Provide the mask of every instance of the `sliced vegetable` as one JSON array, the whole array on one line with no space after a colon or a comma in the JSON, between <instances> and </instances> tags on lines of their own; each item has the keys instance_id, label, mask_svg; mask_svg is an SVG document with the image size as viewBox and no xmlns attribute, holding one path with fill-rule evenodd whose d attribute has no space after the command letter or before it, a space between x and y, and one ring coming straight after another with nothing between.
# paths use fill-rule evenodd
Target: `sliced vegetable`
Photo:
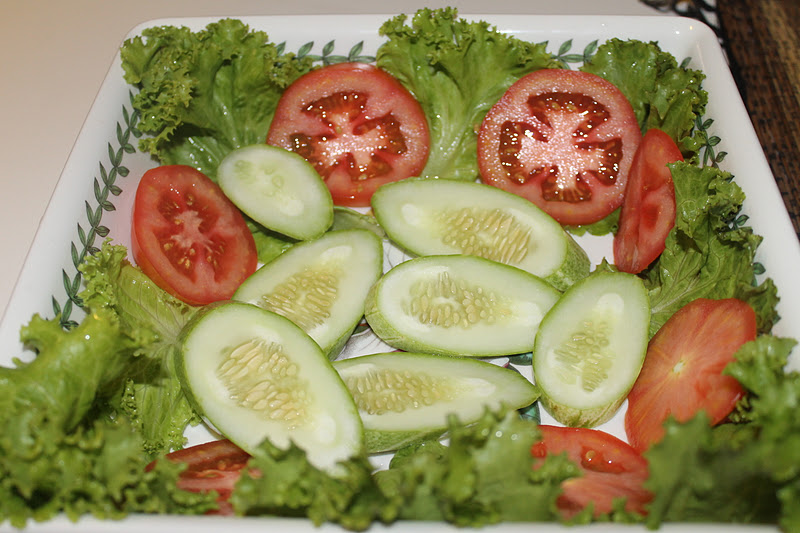
<instances>
[{"instance_id":1,"label":"sliced vegetable","mask_svg":"<svg viewBox=\"0 0 800 533\"><path fill-rule=\"evenodd\" d=\"M615 510L615 501L624 500L624 507L627 511L643 515L647 513L646 505L652 500L652 494L643 486L648 478L648 463L640 454L625 442L603 431L585 428L571 428L546 425L539 425L543 439L533 446L531 452L536 459L563 453L580 468L581 475L562 481L563 493L557 498L557 505L564 518L571 518L585 509L590 509L595 518Z\"/></svg>"},{"instance_id":2,"label":"sliced vegetable","mask_svg":"<svg viewBox=\"0 0 800 533\"><path fill-rule=\"evenodd\" d=\"M164 457L169 461L186 465L185 469L181 473L177 483L178 488L188 491L201 493L216 492L218 509L208 514L234 515L233 509L228 501L241 474L242 470L250 459L250 455L227 439L204 443L174 451ZM155 465L154 461L146 468L150 471Z\"/></svg>"},{"instance_id":3,"label":"sliced vegetable","mask_svg":"<svg viewBox=\"0 0 800 533\"><path fill-rule=\"evenodd\" d=\"M541 319L558 299L560 293L540 278L517 268L474 256L448 255L415 258L395 266L374 285L367 299L365 316L374 333L391 346L406 351L469 356L495 356L530 352Z\"/></svg>"},{"instance_id":4,"label":"sliced vegetable","mask_svg":"<svg viewBox=\"0 0 800 533\"><path fill-rule=\"evenodd\" d=\"M670 416L680 422L686 422L702 410L706 413L712 425L718 424L728 416L745 392L735 377L722 373L741 346L755 339L757 330L755 313L749 305L737 299L697 299L683 307L668 320L650 341L642 371L629 395L625 423L628 440L635 449L644 451L664 436L663 424Z\"/></svg>"},{"instance_id":5,"label":"sliced vegetable","mask_svg":"<svg viewBox=\"0 0 800 533\"><path fill-rule=\"evenodd\" d=\"M624 273L603 271L594 273L571 287L545 316L537 333L533 353L533 376L542 393L542 405L557 421L569 426L592 427L607 421L618 410L639 374L647 348L649 317L649 301L642 281L634 275Z\"/></svg>"},{"instance_id":6,"label":"sliced vegetable","mask_svg":"<svg viewBox=\"0 0 800 533\"><path fill-rule=\"evenodd\" d=\"M646 132L634 156L619 219L619 228L614 238L613 247L615 265L624 272L639 273L650 265L664 250L667 236L675 224L676 204L674 186L669 164L684 160L680 150L670 136L658 129L651 129Z\"/></svg>"},{"instance_id":7,"label":"sliced vegetable","mask_svg":"<svg viewBox=\"0 0 800 533\"><path fill-rule=\"evenodd\" d=\"M164 290L189 304L200 305L230 298L240 283L257 269L257 258L254 240L241 213L216 184L199 171L185 165L167 165L149 170L143 175L136 191L132 220L132 253L135 261L145 274Z\"/></svg>"},{"instance_id":8,"label":"sliced vegetable","mask_svg":"<svg viewBox=\"0 0 800 533\"><path fill-rule=\"evenodd\" d=\"M182 343L178 366L185 387L199 412L223 435L250 454L265 438L277 447L286 448L293 442L307 453L310 461L319 468L334 472L338 463L363 451L363 431L358 412L348 391L324 354L312 339L288 319L250 304L238 302L227 302L208 307L187 325Z\"/></svg>"},{"instance_id":9,"label":"sliced vegetable","mask_svg":"<svg viewBox=\"0 0 800 533\"><path fill-rule=\"evenodd\" d=\"M417 179L388 184L380 188L372 197L372 205L375 216L392 241L415 255L465 254L478 256L514 266L543 278L561 290L589 274L590 264L588 256L554 219L529 201L497 188L473 182L442 180Z\"/></svg>"},{"instance_id":10,"label":"sliced vegetable","mask_svg":"<svg viewBox=\"0 0 800 533\"><path fill-rule=\"evenodd\" d=\"M429 135L426 117L417 101L394 77L371 64L359 63L338 63L319 68L301 77L289 86L279 100L266 142L295 152L310 162L330 189L335 204L347 206L368 206L371 195L382 184L418 175L427 160L429 149Z\"/></svg>"},{"instance_id":11,"label":"sliced vegetable","mask_svg":"<svg viewBox=\"0 0 800 533\"><path fill-rule=\"evenodd\" d=\"M383 260L382 241L370 230L352 229L330 232L315 240L299 243L271 262L263 266L240 286L232 298L250 303L282 315L291 320L315 340L329 358L335 359L364 314L364 302L371 287L382 274Z\"/></svg>"},{"instance_id":12,"label":"sliced vegetable","mask_svg":"<svg viewBox=\"0 0 800 533\"><path fill-rule=\"evenodd\" d=\"M335 362L334 366L353 395L364 425L367 452L382 452L441 436L447 429L449 416L455 415L461 423L468 424L478 420L487 410L516 409L532 404L538 397L537 389L518 372L476 359L448 357L419 353L393 352L356 357Z\"/></svg>"},{"instance_id":13,"label":"sliced vegetable","mask_svg":"<svg viewBox=\"0 0 800 533\"><path fill-rule=\"evenodd\" d=\"M478 162L483 181L529 199L563 224L580 225L599 221L621 205L631 163L641 138L639 126L628 99L613 84L593 74L563 69L541 69L525 76L515 83L487 113L478 136Z\"/></svg>"},{"instance_id":14,"label":"sliced vegetable","mask_svg":"<svg viewBox=\"0 0 800 533\"><path fill-rule=\"evenodd\" d=\"M217 178L221 188L238 207L255 221L267 228L298 240L311 239L322 235L333 223L333 205L329 191L311 166L304 159L289 151L262 144L256 144L234 150L223 159L217 170Z\"/></svg>"}]
</instances>

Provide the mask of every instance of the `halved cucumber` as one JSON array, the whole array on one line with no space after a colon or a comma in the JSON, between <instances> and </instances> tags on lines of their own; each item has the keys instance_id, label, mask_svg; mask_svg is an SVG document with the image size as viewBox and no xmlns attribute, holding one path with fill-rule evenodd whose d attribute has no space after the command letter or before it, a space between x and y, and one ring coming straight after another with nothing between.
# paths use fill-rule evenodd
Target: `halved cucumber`
<instances>
[{"instance_id":1,"label":"halved cucumber","mask_svg":"<svg viewBox=\"0 0 800 533\"><path fill-rule=\"evenodd\" d=\"M287 317L299 326L315 340L331 360L337 356L364 314L364 302L371 287L382 274L383 251L381 238L365 228L329 232L317 239L297 244L269 263L263 266L241 284L232 299L254 304Z\"/></svg>"},{"instance_id":2,"label":"halved cucumber","mask_svg":"<svg viewBox=\"0 0 800 533\"><path fill-rule=\"evenodd\" d=\"M446 431L448 415L455 415L463 423L468 424L478 419L487 410L516 409L530 405L539 397L536 387L519 373L481 360L440 356L420 353L392 352L357 357L338 361L334 365L354 398L364 425L367 453L374 453L395 450L403 446L443 435Z\"/></svg>"},{"instance_id":3,"label":"halved cucumber","mask_svg":"<svg viewBox=\"0 0 800 533\"><path fill-rule=\"evenodd\" d=\"M365 316L374 333L390 346L407 351L470 356L496 356L530 352L540 321L560 296L559 292L540 278L517 268L474 256L458 255L415 257L392 268L374 285L367 298Z\"/></svg>"},{"instance_id":4,"label":"halved cucumber","mask_svg":"<svg viewBox=\"0 0 800 533\"><path fill-rule=\"evenodd\" d=\"M418 255L468 254L475 255L521 268L546 280L561 290L590 273L590 261L587 255L560 224L530 201L495 187L474 182L440 179L436 180L405 180L384 185L373 195L371 202L375 216L392 241L413 254Z\"/></svg>"},{"instance_id":5,"label":"halved cucumber","mask_svg":"<svg viewBox=\"0 0 800 533\"><path fill-rule=\"evenodd\" d=\"M269 229L298 240L305 240L321 236L333 223L333 204L329 190L313 166L302 157L290 151L264 144L255 144L232 150L221 162L217 171L217 177L220 187L235 205L255 221Z\"/></svg>"},{"instance_id":6,"label":"halved cucumber","mask_svg":"<svg viewBox=\"0 0 800 533\"><path fill-rule=\"evenodd\" d=\"M250 304L238 302L227 302L210 306L195 317L184 329L177 366L185 389L199 413L221 433L246 451L251 452L266 438L281 449L293 442L305 451L310 462L319 468L335 472L337 463L363 452L363 427L352 397L339 376L315 342L288 319Z\"/></svg>"},{"instance_id":7,"label":"halved cucumber","mask_svg":"<svg viewBox=\"0 0 800 533\"><path fill-rule=\"evenodd\" d=\"M533 353L533 376L542 393L541 404L557 421L569 426L592 427L609 420L619 408L633 385L641 369L647 348L650 313L648 296L642 280L630 273L596 272L569 289L543 319L536 337Z\"/></svg>"}]
</instances>

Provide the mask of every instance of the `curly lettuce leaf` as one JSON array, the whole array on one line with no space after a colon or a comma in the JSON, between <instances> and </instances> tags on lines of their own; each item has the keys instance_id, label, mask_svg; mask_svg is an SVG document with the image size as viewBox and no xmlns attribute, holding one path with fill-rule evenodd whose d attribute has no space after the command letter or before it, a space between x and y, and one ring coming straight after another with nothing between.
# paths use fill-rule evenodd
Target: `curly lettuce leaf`
<instances>
[{"instance_id":1,"label":"curly lettuce leaf","mask_svg":"<svg viewBox=\"0 0 800 533\"><path fill-rule=\"evenodd\" d=\"M199 419L183 390L175 368L175 360L181 331L197 310L158 288L143 272L126 261L127 251L124 247L106 242L94 256L89 256L80 268L87 287L80 295L89 309L110 309L114 311L127 335L137 340L137 358L132 361L123 378L116 383L117 391L111 402L113 406L128 415L143 438L145 452L152 457L185 445L184 431L188 424L199 424Z\"/></svg>"},{"instance_id":2,"label":"curly lettuce leaf","mask_svg":"<svg viewBox=\"0 0 800 533\"><path fill-rule=\"evenodd\" d=\"M133 105L141 114L139 129L150 136L140 139L140 149L150 153L163 164L188 164L214 179L219 162L229 151L242 146L264 142L280 95L289 84L311 68L311 59L283 53L281 47L269 41L265 32L253 31L240 20L223 19L196 33L185 27L165 26L145 29L141 35L126 41L120 50L126 81L139 89L133 100Z\"/></svg>"},{"instance_id":3,"label":"curly lettuce leaf","mask_svg":"<svg viewBox=\"0 0 800 533\"><path fill-rule=\"evenodd\" d=\"M512 83L524 75L537 69L563 66L546 49L545 44L530 43L502 33L485 22L473 22L458 18L455 8L418 10L407 26L405 14L395 17L381 25L380 34L388 38L377 51L376 64L396 77L419 101L428 119L431 138L430 156L421 176L440 178L473 180L478 177L476 150L478 129L486 113Z\"/></svg>"},{"instance_id":4,"label":"curly lettuce leaf","mask_svg":"<svg viewBox=\"0 0 800 533\"><path fill-rule=\"evenodd\" d=\"M445 520L461 527L478 527L500 522L537 521L558 521L556 500L561 491L561 481L578 474L575 466L563 457L548 458L540 468L534 470L531 446L542 438L536 422L521 419L514 411L504 414L487 413L474 425L464 426L451 418L448 431L449 445L441 446L429 443L398 455L393 461L389 470L375 473L385 491L402 494L405 502L400 514L400 518L430 520Z\"/></svg>"},{"instance_id":5,"label":"curly lettuce leaf","mask_svg":"<svg viewBox=\"0 0 800 533\"><path fill-rule=\"evenodd\" d=\"M87 512L101 518L119 518L131 512L204 512L214 504L208 497L185 493L175 488L178 470L164 467L153 473L145 472L146 458L141 437L125 417L108 409L104 392L125 373L136 358L138 342L121 332L119 319L108 309L100 308L89 313L79 325L70 331L62 329L58 319L45 320L36 315L22 331L22 342L36 352L36 357L28 363L18 362L15 368L0 367L0 475L0 523L7 520L15 527L23 527L29 520L44 521L64 512L73 521Z\"/></svg>"},{"instance_id":6,"label":"curly lettuce leaf","mask_svg":"<svg viewBox=\"0 0 800 533\"><path fill-rule=\"evenodd\" d=\"M778 318L776 307L778 300L776 287L770 278L756 285L755 253L762 239L748 227L735 225L735 220L741 209L745 194L731 179L730 174L713 167L700 168L687 163L671 164L677 204L676 222L666 241L666 249L646 273L645 283L649 291L652 315L649 333L654 334L674 312L696 298L739 298L750 304L756 312L760 332L769 332Z\"/></svg>"},{"instance_id":7,"label":"curly lettuce leaf","mask_svg":"<svg viewBox=\"0 0 800 533\"><path fill-rule=\"evenodd\" d=\"M594 56L580 69L600 76L615 84L630 101L643 132L651 128L659 128L669 134L681 149L687 160L695 160L702 140L693 136L693 129L697 118L703 116L708 100L707 92L701 87L705 73L679 65L673 55L660 49L657 43L613 38L600 45Z\"/></svg>"},{"instance_id":8,"label":"curly lettuce leaf","mask_svg":"<svg viewBox=\"0 0 800 533\"><path fill-rule=\"evenodd\" d=\"M390 522L396 518L398 503L397 499L380 490L371 475L372 466L365 456L352 458L339 464L339 472L335 475L317 468L308 461L305 452L292 443L287 449L280 449L266 440L253 454L235 488L230 500L236 513L242 515L306 516L317 526L327 522L337 523L350 530L361 531L368 529L375 520Z\"/></svg>"},{"instance_id":9,"label":"curly lettuce leaf","mask_svg":"<svg viewBox=\"0 0 800 533\"><path fill-rule=\"evenodd\" d=\"M317 526L329 521L360 532L376 522L391 523L397 520L445 521L462 527L477 527L503 522L558 520L557 500L563 480L579 475L577 467L563 455L549 457L535 470L530 447L542 437L536 422L521 419L514 410L507 413L486 413L476 424L464 425L454 418L449 421L449 443L445 446L434 440L400 449L395 455L388 469L375 472L366 457L357 457L341 463L335 476L311 466L301 450L295 446L282 450L265 441L256 451L235 488L231 501L237 514L249 515L308 516Z\"/></svg>"}]
</instances>

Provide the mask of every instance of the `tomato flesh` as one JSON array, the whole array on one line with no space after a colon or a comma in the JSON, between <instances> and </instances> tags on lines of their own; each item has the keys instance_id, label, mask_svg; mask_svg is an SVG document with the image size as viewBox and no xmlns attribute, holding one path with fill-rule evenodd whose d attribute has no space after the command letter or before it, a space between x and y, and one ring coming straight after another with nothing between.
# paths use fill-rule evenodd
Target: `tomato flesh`
<instances>
[{"instance_id":1,"label":"tomato flesh","mask_svg":"<svg viewBox=\"0 0 800 533\"><path fill-rule=\"evenodd\" d=\"M186 448L169 453L164 457L169 461L187 464L186 469L180 474L177 484L178 488L191 492L204 493L213 491L217 493L217 499L218 509L208 514L233 515L233 508L228 501L243 470L251 456L226 438ZM155 461L147 465L147 470L153 469Z\"/></svg>"},{"instance_id":2,"label":"tomato flesh","mask_svg":"<svg viewBox=\"0 0 800 533\"><path fill-rule=\"evenodd\" d=\"M478 158L482 181L527 198L563 224L579 225L593 223L605 217L621 205L630 165L641 138L638 123L628 100L613 84L595 75L583 72L558 69L543 69L527 75L515 82L486 115L478 134Z\"/></svg>"},{"instance_id":3,"label":"tomato flesh","mask_svg":"<svg viewBox=\"0 0 800 533\"><path fill-rule=\"evenodd\" d=\"M614 500L626 498L626 510L640 514L646 514L646 504L652 500L652 494L643 487L648 475L648 465L646 460L635 450L622 440L600 430L585 428L577 428L540 425L543 437L541 441L533 446L531 452L534 457L539 458L563 453L583 471L581 476L568 479L562 483L562 492L557 501L557 506L565 518L570 518L591 505L595 516L606 514L613 510Z\"/></svg>"},{"instance_id":4,"label":"tomato flesh","mask_svg":"<svg viewBox=\"0 0 800 533\"><path fill-rule=\"evenodd\" d=\"M324 67L304 75L287 88L279 101L267 138L267 143L296 152L311 163L329 187L335 204L349 206L368 206L372 194L381 184L418 175L427 161L430 141L427 120L418 102L398 81L384 71L372 65L357 63L342 63Z\"/></svg>"},{"instance_id":5,"label":"tomato flesh","mask_svg":"<svg viewBox=\"0 0 800 533\"><path fill-rule=\"evenodd\" d=\"M675 192L670 169L667 164L684 160L678 147L669 135L659 129L651 129L646 132L634 156L619 219L619 228L614 238L613 249L616 266L622 271L630 273L639 273L650 265L665 249L665 241L675 222L676 208Z\"/></svg>"},{"instance_id":6,"label":"tomato flesh","mask_svg":"<svg viewBox=\"0 0 800 533\"><path fill-rule=\"evenodd\" d=\"M258 262L254 239L241 213L214 182L199 171L184 165L155 167L144 174L137 189L134 202L132 226L132 251L135 262L154 283L176 297L192 305L201 305L230 298L243 280L255 271Z\"/></svg>"},{"instance_id":7,"label":"tomato flesh","mask_svg":"<svg viewBox=\"0 0 800 533\"><path fill-rule=\"evenodd\" d=\"M684 306L669 319L650 341L642 370L628 397L628 406L625 418L625 428L629 443L637 450L644 451L664 436L663 424L671 416L679 422L686 422L703 409L714 426L724 420L745 392L734 377L722 374L724 369L734 358L734 354L743 344L756 338L757 328L755 312L749 305L739 299L697 299Z\"/></svg>"}]
</instances>

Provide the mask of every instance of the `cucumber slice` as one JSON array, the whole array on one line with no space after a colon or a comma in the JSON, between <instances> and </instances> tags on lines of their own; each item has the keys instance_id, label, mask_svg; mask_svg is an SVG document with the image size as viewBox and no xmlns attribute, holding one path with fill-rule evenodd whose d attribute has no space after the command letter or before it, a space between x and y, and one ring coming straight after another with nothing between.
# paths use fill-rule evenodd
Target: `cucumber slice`
<instances>
[{"instance_id":1,"label":"cucumber slice","mask_svg":"<svg viewBox=\"0 0 800 533\"><path fill-rule=\"evenodd\" d=\"M235 205L255 221L269 229L298 240L306 240L321 236L333 223L333 204L329 190L313 166L302 157L290 151L264 144L246 146L233 150L221 162L217 171L217 177L220 187Z\"/></svg>"},{"instance_id":2,"label":"cucumber slice","mask_svg":"<svg viewBox=\"0 0 800 533\"><path fill-rule=\"evenodd\" d=\"M335 359L364 315L364 302L371 287L382 275L383 255L382 240L369 230L352 229L330 232L315 240L298 243L271 262L263 266L242 283L233 296L234 300L251 303L285 316L299 326L314 339L330 359Z\"/></svg>"},{"instance_id":3,"label":"cucumber slice","mask_svg":"<svg viewBox=\"0 0 800 533\"><path fill-rule=\"evenodd\" d=\"M495 187L474 182L440 179L436 180L405 180L384 185L373 195L371 202L375 216L393 242L415 255L469 254L486 258L520 268L540 277L562 290L589 274L591 265L586 253L563 228L560 224L530 201Z\"/></svg>"},{"instance_id":4,"label":"cucumber slice","mask_svg":"<svg viewBox=\"0 0 800 533\"><path fill-rule=\"evenodd\" d=\"M405 351L455 355L487 357L531 352L538 325L545 314L558 300L560 293L545 281L527 272L510 266L474 256L458 255L416 257L392 268L374 285L367 298L365 316L374 333L389 345Z\"/></svg>"},{"instance_id":5,"label":"cucumber slice","mask_svg":"<svg viewBox=\"0 0 800 533\"><path fill-rule=\"evenodd\" d=\"M647 348L650 313L648 296L642 280L630 273L596 272L566 291L559 302L544 317L537 334L533 352L533 376L542 393L541 405L557 420L567 426L593 427L610 419L619 408L633 385L641 369Z\"/></svg>"},{"instance_id":6,"label":"cucumber slice","mask_svg":"<svg viewBox=\"0 0 800 533\"><path fill-rule=\"evenodd\" d=\"M305 451L310 462L319 468L335 473L338 462L363 452L363 427L352 397L339 376L315 342L299 328L286 318L253 305L239 302L227 302L210 306L195 317L184 329L177 365L182 383L195 407L214 428L246 451L252 452L265 438L284 450L292 442Z\"/></svg>"},{"instance_id":7,"label":"cucumber slice","mask_svg":"<svg viewBox=\"0 0 800 533\"><path fill-rule=\"evenodd\" d=\"M338 361L334 365L354 398L364 425L367 453L391 451L430 438L442 436L446 432L448 416L455 415L462 423L469 424L480 418L486 410L515 409L528 406L538 398L538 392L535 386L518 372L476 359L448 357L418 353L393 352L362 356Z\"/></svg>"}]
</instances>

